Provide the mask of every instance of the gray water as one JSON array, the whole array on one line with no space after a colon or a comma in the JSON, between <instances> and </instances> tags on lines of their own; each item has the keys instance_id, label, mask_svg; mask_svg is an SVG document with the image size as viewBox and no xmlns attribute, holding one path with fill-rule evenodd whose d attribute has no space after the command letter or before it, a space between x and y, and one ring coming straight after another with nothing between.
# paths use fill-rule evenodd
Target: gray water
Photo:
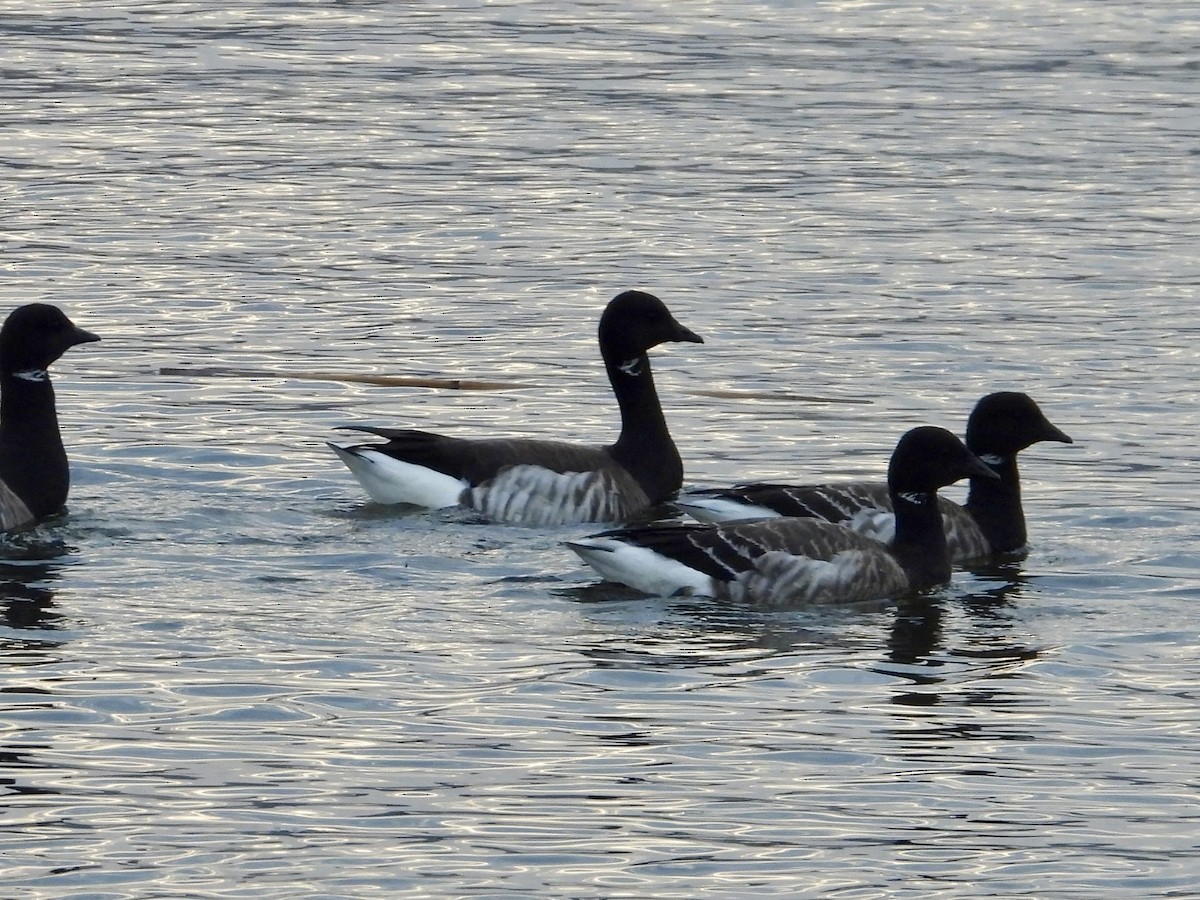
<instances>
[{"instance_id":1,"label":"gray water","mask_svg":"<svg viewBox=\"0 0 1200 900\"><path fill-rule=\"evenodd\" d=\"M125 4L120 6L1 2L2 307L53 301L105 340L72 350L54 369L74 480L69 513L4 545L0 673L0 882L10 897L819 897L1200 896L1197 404L1200 17L1192 2L943 4L666 2ZM351 422L609 441L616 415L595 347L595 319L610 296L635 285L654 291L707 342L657 351L656 378L693 487L762 477L807 480L880 475L897 435L922 421L960 429L974 401L994 389L1027 390L1077 444L1036 446L1021 457L1032 550L1023 562L960 574L926 605L771 613L682 598L645 598L597 582L559 542L590 529L522 529L372 505L323 443ZM482 393L338 380L363 375L501 380L517 387Z\"/></svg>"}]
</instances>

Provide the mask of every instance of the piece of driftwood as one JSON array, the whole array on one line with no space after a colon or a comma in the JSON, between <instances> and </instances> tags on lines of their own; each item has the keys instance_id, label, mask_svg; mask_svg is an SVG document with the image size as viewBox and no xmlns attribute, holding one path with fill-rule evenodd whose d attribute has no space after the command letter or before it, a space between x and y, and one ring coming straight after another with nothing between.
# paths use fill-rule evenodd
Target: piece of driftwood
<instances>
[{"instance_id":1,"label":"piece of driftwood","mask_svg":"<svg viewBox=\"0 0 1200 900\"><path fill-rule=\"evenodd\" d=\"M778 401L789 402L847 404L870 404L871 400L863 398L839 398L797 394L783 391L748 391L732 389L693 389L683 391L692 395L716 398L731 399Z\"/></svg>"},{"instance_id":2,"label":"piece of driftwood","mask_svg":"<svg viewBox=\"0 0 1200 900\"><path fill-rule=\"evenodd\" d=\"M470 391L484 391L522 388L530 385L513 382L500 382L461 378L438 378L339 373L255 370L249 369L222 367L177 368L168 367L159 369L159 375L202 378L217 377L277 378L355 383L383 386L418 387Z\"/></svg>"},{"instance_id":3,"label":"piece of driftwood","mask_svg":"<svg viewBox=\"0 0 1200 900\"><path fill-rule=\"evenodd\" d=\"M365 384L392 387L410 387L470 391L494 391L538 387L527 383L493 381L476 379L375 375L366 374L259 370L230 367L200 367L194 368L166 367L159 369L159 375L179 377L208 378L214 377L283 378ZM781 391L748 391L732 389L685 389L682 393L721 399L813 403L854 404L870 404L870 400L862 398L840 398L805 395Z\"/></svg>"}]
</instances>

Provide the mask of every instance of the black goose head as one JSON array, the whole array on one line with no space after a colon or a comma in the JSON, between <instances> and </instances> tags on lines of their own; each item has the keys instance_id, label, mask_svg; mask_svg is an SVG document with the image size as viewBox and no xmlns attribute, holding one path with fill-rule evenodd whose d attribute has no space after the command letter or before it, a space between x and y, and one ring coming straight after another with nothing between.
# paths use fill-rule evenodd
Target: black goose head
<instances>
[{"instance_id":1,"label":"black goose head","mask_svg":"<svg viewBox=\"0 0 1200 900\"><path fill-rule=\"evenodd\" d=\"M74 345L101 340L98 336L74 325L63 312L53 305L37 303L21 306L11 312L0 329L0 367L5 375L26 372L43 372L67 350Z\"/></svg>"},{"instance_id":2,"label":"black goose head","mask_svg":"<svg viewBox=\"0 0 1200 900\"><path fill-rule=\"evenodd\" d=\"M890 461L888 472L888 484L891 492L921 503L918 498L929 498L939 489L966 477L1000 478L995 472L969 450L961 440L947 430L933 426L920 426L909 431L900 439Z\"/></svg>"},{"instance_id":3,"label":"black goose head","mask_svg":"<svg viewBox=\"0 0 1200 900\"><path fill-rule=\"evenodd\" d=\"M663 302L653 295L642 291L631 290L620 294L610 301L601 317L599 325L599 343L606 359L618 365L633 364L655 346L665 342L684 342L703 343L703 339L676 321Z\"/></svg>"},{"instance_id":4,"label":"black goose head","mask_svg":"<svg viewBox=\"0 0 1200 900\"><path fill-rule=\"evenodd\" d=\"M1007 391L989 394L979 401L968 419L965 442L974 452L982 456L1011 457L1039 441L1053 441L1070 444L1072 439L1048 420L1036 403L1027 394Z\"/></svg>"}]
</instances>

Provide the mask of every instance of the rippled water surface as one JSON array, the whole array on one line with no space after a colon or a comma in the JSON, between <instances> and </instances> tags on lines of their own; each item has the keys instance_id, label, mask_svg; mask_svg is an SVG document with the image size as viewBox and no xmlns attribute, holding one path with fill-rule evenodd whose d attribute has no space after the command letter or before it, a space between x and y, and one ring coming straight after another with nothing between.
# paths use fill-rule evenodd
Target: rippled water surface
<instances>
[{"instance_id":1,"label":"rippled water surface","mask_svg":"<svg viewBox=\"0 0 1200 900\"><path fill-rule=\"evenodd\" d=\"M105 340L70 351L54 372L75 478L69 514L4 544L0 672L0 866L6 893L21 897L784 896L1196 896L1200 876L1197 405L1200 18L1190 2L898 6L873 3L194 3L107 6L0 2L4 306L52 301ZM581 529L521 529L371 505L323 443L348 421L608 441L616 415L595 347L595 319L607 298L633 285L654 291L707 342L657 352L657 380L692 485L879 475L898 433L922 421L960 428L976 398L995 389L1027 390L1077 444L1036 446L1021 457L1032 549L1022 562L964 573L928 604L770 614L697 600L640 597L599 583L559 544ZM515 384L487 392L370 384L352 376L459 377Z\"/></svg>"}]
</instances>

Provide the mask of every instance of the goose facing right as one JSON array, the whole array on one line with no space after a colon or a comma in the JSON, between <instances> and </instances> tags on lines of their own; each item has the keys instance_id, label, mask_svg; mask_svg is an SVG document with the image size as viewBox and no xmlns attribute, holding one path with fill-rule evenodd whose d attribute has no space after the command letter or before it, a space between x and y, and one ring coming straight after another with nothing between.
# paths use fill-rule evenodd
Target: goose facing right
<instances>
[{"instance_id":1,"label":"goose facing right","mask_svg":"<svg viewBox=\"0 0 1200 900\"><path fill-rule=\"evenodd\" d=\"M946 498L940 499L951 560L961 564L995 555L1019 552L1028 542L1017 462L1018 453L1043 440L1071 444L1073 439L1049 421L1036 402L1025 393L1005 391L985 395L972 410L966 429L966 446L989 466L999 478L971 477L966 503L961 506ZM674 504L698 521L709 522L776 516L811 517L837 522L879 540L888 541L894 529L892 506L886 484L873 481L820 484L749 483L729 488L700 489L683 495Z\"/></svg>"},{"instance_id":2,"label":"goose facing right","mask_svg":"<svg viewBox=\"0 0 1200 900\"><path fill-rule=\"evenodd\" d=\"M621 427L616 443L604 448L565 441L521 438L462 438L409 429L345 426L381 437L385 442L330 446L377 503L405 503L433 509L461 506L479 511L490 521L539 526L626 521L672 498L682 485L683 465L666 423L653 378L648 351L663 342L703 343L703 339L677 321L658 297L635 289L621 293L609 302L601 317L598 332L600 351L619 408Z\"/></svg>"},{"instance_id":3,"label":"goose facing right","mask_svg":"<svg viewBox=\"0 0 1200 900\"><path fill-rule=\"evenodd\" d=\"M783 517L715 524L669 525L619 529L566 543L568 547L608 580L622 583L646 593L661 595L683 593L724 598L767 606L846 603L892 598L937 586L950 580L951 567L937 500L937 490L964 477L999 478L950 431L923 425L904 434L893 453L888 470L888 486L896 517L895 537L886 545L842 526L818 519Z\"/></svg>"}]
</instances>

